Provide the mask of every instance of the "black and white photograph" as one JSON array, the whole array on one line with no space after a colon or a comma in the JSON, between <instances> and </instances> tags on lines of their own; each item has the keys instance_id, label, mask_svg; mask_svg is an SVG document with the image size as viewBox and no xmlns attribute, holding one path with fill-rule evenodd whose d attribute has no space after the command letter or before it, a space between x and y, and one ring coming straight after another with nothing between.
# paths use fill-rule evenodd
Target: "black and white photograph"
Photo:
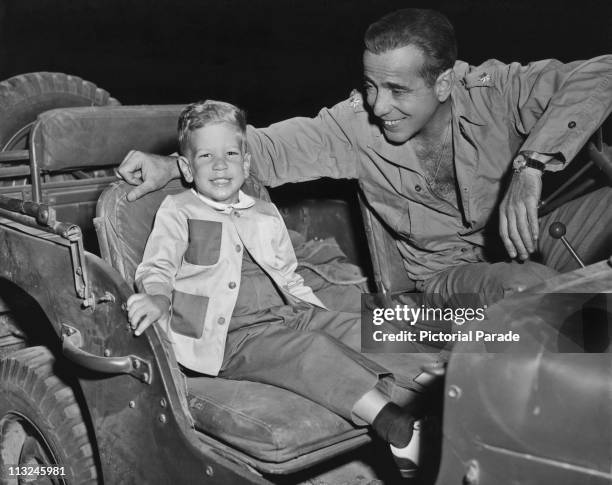
<instances>
[{"instance_id":1,"label":"black and white photograph","mask_svg":"<svg viewBox=\"0 0 612 485\"><path fill-rule=\"evenodd\" d=\"M423 485L612 485L612 2L599 0L191 0L0 0L0 484Z\"/></svg>"}]
</instances>

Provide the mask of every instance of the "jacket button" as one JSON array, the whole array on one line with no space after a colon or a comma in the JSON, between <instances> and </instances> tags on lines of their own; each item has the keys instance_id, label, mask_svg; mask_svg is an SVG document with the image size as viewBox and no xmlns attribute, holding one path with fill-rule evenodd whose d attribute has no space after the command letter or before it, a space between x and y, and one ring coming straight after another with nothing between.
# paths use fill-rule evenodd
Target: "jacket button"
<instances>
[{"instance_id":1,"label":"jacket button","mask_svg":"<svg viewBox=\"0 0 612 485\"><path fill-rule=\"evenodd\" d=\"M225 324L225 319L224 317L220 317L217 321L218 324L221 325Z\"/></svg>"},{"instance_id":2,"label":"jacket button","mask_svg":"<svg viewBox=\"0 0 612 485\"><path fill-rule=\"evenodd\" d=\"M234 289L236 287L236 283L232 281L233 282L229 282L228 286L230 289Z\"/></svg>"},{"instance_id":3,"label":"jacket button","mask_svg":"<svg viewBox=\"0 0 612 485\"><path fill-rule=\"evenodd\" d=\"M423 189L421 187L420 185L416 185L415 188L416 191L419 192Z\"/></svg>"},{"instance_id":4,"label":"jacket button","mask_svg":"<svg viewBox=\"0 0 612 485\"><path fill-rule=\"evenodd\" d=\"M568 128L572 129L576 127L576 122L574 121L570 121L568 124Z\"/></svg>"},{"instance_id":5,"label":"jacket button","mask_svg":"<svg viewBox=\"0 0 612 485\"><path fill-rule=\"evenodd\" d=\"M242 250L242 246L239 244L238 243L235 247L236 252L240 252Z\"/></svg>"}]
</instances>

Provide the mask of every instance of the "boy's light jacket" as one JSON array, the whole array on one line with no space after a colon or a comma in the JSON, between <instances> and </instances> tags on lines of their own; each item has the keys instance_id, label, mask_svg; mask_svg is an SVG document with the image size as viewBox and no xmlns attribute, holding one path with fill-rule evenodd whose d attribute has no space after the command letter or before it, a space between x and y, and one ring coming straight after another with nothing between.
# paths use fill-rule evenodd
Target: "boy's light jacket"
<instances>
[{"instance_id":1,"label":"boy's light jacket","mask_svg":"<svg viewBox=\"0 0 612 485\"><path fill-rule=\"evenodd\" d=\"M152 232L147 242L142 262L137 268L135 278L139 290L151 295L165 295L172 303L171 320L159 322L173 344L177 359L184 367L210 375L217 375L221 367L228 328L240 287L243 252L246 248L256 262L272 279L290 302L303 301L325 307L295 271L297 262L283 219L273 204L252 198L240 191L240 201L232 207L213 203L212 207L192 190L166 197L158 210Z\"/></svg>"}]
</instances>

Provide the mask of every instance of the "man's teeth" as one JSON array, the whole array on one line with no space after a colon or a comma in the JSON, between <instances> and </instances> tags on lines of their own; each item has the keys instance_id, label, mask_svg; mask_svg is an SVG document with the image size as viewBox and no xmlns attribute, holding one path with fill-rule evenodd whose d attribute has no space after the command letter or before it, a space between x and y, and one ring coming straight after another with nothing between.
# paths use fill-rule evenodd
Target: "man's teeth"
<instances>
[{"instance_id":1,"label":"man's teeth","mask_svg":"<svg viewBox=\"0 0 612 485\"><path fill-rule=\"evenodd\" d=\"M398 124L402 120L392 120L390 121L384 120L384 125L387 126L394 126Z\"/></svg>"},{"instance_id":2,"label":"man's teeth","mask_svg":"<svg viewBox=\"0 0 612 485\"><path fill-rule=\"evenodd\" d=\"M229 183L230 180L226 178L220 178L218 179L214 179L213 182L215 184L222 185L228 183Z\"/></svg>"}]
</instances>

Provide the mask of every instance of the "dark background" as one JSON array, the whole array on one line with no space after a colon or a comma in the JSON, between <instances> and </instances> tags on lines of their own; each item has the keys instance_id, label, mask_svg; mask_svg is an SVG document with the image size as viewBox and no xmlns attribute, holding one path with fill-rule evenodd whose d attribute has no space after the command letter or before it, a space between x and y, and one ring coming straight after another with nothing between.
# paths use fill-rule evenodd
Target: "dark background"
<instances>
[{"instance_id":1,"label":"dark background","mask_svg":"<svg viewBox=\"0 0 612 485\"><path fill-rule=\"evenodd\" d=\"M80 76L107 90L124 104L183 104L206 98L227 100L246 108L250 123L261 126L296 115L313 116L324 106L331 106L348 96L352 89L360 86L362 39L366 27L381 16L398 8L413 7L434 8L446 14L456 28L460 59L476 65L489 58L526 63L535 60L554 57L566 62L612 52L612 0L433 0L429 1L385 0L0 0L0 81L18 74L36 71L56 71ZM352 184L324 181L307 184L289 184L272 191L273 200L282 207L299 215L301 205L291 205L308 197L343 199L349 202L351 226L357 228L360 223ZM335 236L353 261L367 261L363 232L358 229L352 234L345 233L344 225L338 224ZM319 213L329 213L325 204L320 212L313 209L313 221Z\"/></svg>"},{"instance_id":2,"label":"dark background","mask_svg":"<svg viewBox=\"0 0 612 485\"><path fill-rule=\"evenodd\" d=\"M124 104L151 104L184 103L207 97L228 100L246 108L251 122L259 126L294 115L313 116L322 106L330 106L347 97L352 88L359 85L363 33L368 24L389 11L404 7L430 7L444 12L456 26L460 58L475 64L492 57L505 61L517 60L523 62L552 57L567 61L612 52L612 0L555 1L499 0L434 0L427 2L388 0L84 0L0 0L0 79L31 71L58 71L80 76L106 89Z\"/></svg>"}]
</instances>

